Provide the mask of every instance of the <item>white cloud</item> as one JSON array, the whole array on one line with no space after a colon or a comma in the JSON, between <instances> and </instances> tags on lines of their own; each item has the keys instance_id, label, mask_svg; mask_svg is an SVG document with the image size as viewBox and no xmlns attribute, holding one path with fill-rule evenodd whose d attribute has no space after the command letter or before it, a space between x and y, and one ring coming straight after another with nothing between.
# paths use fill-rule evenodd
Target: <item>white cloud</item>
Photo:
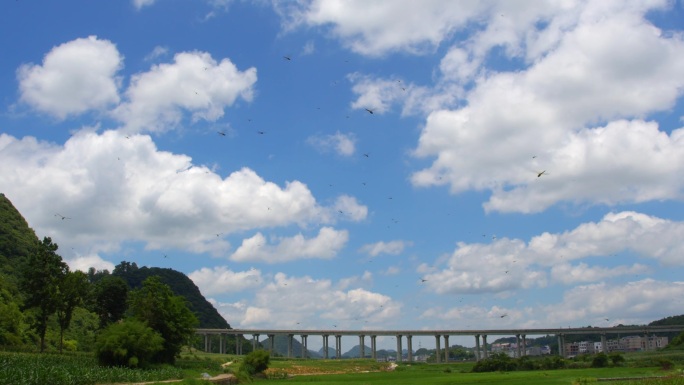
<instances>
[{"instance_id":1,"label":"white cloud","mask_svg":"<svg viewBox=\"0 0 684 385\"><path fill-rule=\"evenodd\" d=\"M157 1L155 0L132 0L132 2L135 8L139 10L144 7L147 6L149 6L155 3Z\"/></svg>"},{"instance_id":2,"label":"white cloud","mask_svg":"<svg viewBox=\"0 0 684 385\"><path fill-rule=\"evenodd\" d=\"M368 211L367 206L362 205L357 202L356 198L348 195L341 195L336 200L332 207L331 211L333 216L339 216L354 221L362 221L367 217Z\"/></svg>"},{"instance_id":3,"label":"white cloud","mask_svg":"<svg viewBox=\"0 0 684 385\"><path fill-rule=\"evenodd\" d=\"M684 130L673 130L669 136L654 123L642 120L647 114L670 109L681 95L684 84L684 68L678 64L684 60L684 42L681 35L664 34L646 21L643 14L651 7L661 7L663 2L635 5L621 9L616 2L592 3L572 12L575 22L563 21L547 46L531 56L534 60L528 68L509 72L483 71L465 97L465 106L455 110L434 111L428 117L415 152L415 156L435 158L431 166L414 174L411 182L420 186L448 184L453 193L471 190L491 190L491 198L485 205L486 211L521 212L539 212L558 202L619 204L664 199L680 199L683 186L680 178L675 177L683 172ZM471 63L470 53L452 50L443 61L443 71L457 79L470 79L476 72L467 64L463 74L453 72L453 63ZM547 175L537 179L537 173L547 169Z\"/></svg>"},{"instance_id":4,"label":"white cloud","mask_svg":"<svg viewBox=\"0 0 684 385\"><path fill-rule=\"evenodd\" d=\"M596 325L605 322L603 318L608 318L612 325L620 323L627 324L641 324L675 314L681 313L682 301L679 299L684 298L684 282L668 282L645 279L621 285L613 285L602 283L576 287L566 292L562 301L557 304L545 306L540 314L545 314L547 318L539 321L548 325L566 325L570 323L577 325L581 322L591 322Z\"/></svg>"},{"instance_id":5,"label":"white cloud","mask_svg":"<svg viewBox=\"0 0 684 385\"><path fill-rule=\"evenodd\" d=\"M623 275L638 275L649 271L648 267L640 264L635 264L631 266L619 266L610 268L597 266L590 267L587 263L581 263L575 266L567 264L556 265L551 268L551 276L552 280L566 284L593 282L599 282L605 279Z\"/></svg>"},{"instance_id":6,"label":"white cloud","mask_svg":"<svg viewBox=\"0 0 684 385\"><path fill-rule=\"evenodd\" d=\"M200 120L215 121L224 116L224 109L233 105L239 97L248 102L253 98L253 87L257 79L256 69L252 67L242 72L228 59L224 59L217 63L207 52L183 52L175 55L174 62L155 65L147 72L134 75L125 94L127 101L117 107L113 112L113 116L124 123L124 129L128 132L163 132L173 129L182 122L184 110L191 113L193 122Z\"/></svg>"},{"instance_id":7,"label":"white cloud","mask_svg":"<svg viewBox=\"0 0 684 385\"><path fill-rule=\"evenodd\" d=\"M371 244L367 244L361 247L359 251L363 252L373 257L377 256L381 254L399 255L403 252L405 247L413 245L411 244L413 243L399 240L393 240L395 241L385 242L382 241Z\"/></svg>"},{"instance_id":8,"label":"white cloud","mask_svg":"<svg viewBox=\"0 0 684 385\"><path fill-rule=\"evenodd\" d=\"M55 47L45 55L42 65L28 64L22 65L17 72L21 101L40 111L62 119L70 115L77 115L92 110L102 110L119 102L118 90L120 81L115 75L123 67L123 59L114 44L107 40L100 40L94 35L87 38L80 38Z\"/></svg>"},{"instance_id":9,"label":"white cloud","mask_svg":"<svg viewBox=\"0 0 684 385\"><path fill-rule=\"evenodd\" d=\"M332 329L336 326L340 329L347 328L352 326L359 327L371 324L389 323L400 314L401 304L384 295L360 288L348 289L335 288L331 280L315 280L308 276L300 277L290 277L282 273L277 273L274 277L273 281L257 292L251 306L251 313L260 314L265 311L270 312L270 318L251 316L240 317L240 327L255 327L269 325L269 327L288 328L328 327ZM294 302L297 306L293 307Z\"/></svg>"},{"instance_id":10,"label":"white cloud","mask_svg":"<svg viewBox=\"0 0 684 385\"><path fill-rule=\"evenodd\" d=\"M153 61L161 57L166 56L169 52L169 51L168 47L162 46L155 46L151 52L147 55L145 56L144 61Z\"/></svg>"},{"instance_id":11,"label":"white cloud","mask_svg":"<svg viewBox=\"0 0 684 385\"><path fill-rule=\"evenodd\" d=\"M339 218L330 214L340 207L350 208L348 218L356 218L368 208L357 204L353 197L344 196L330 207L320 206L307 187L299 181L287 182L282 186L266 181L249 168L243 168L223 177L205 166L193 164L188 156L158 150L148 135L126 135L117 131L107 131L101 134L82 130L67 140L64 146L38 141L30 136L20 139L0 133L0 185L6 195L22 213L38 234L48 234L69 253L70 247L77 246L77 250L89 249L88 253L119 251L121 243L127 241L141 241L148 249L177 248L199 253L224 254L231 246L223 238L235 232L267 227L329 223ZM326 229L315 239L321 242L327 240L338 246L346 241L346 232ZM306 241L309 252L321 245ZM70 220L60 220L55 213L69 216Z\"/></svg>"},{"instance_id":12,"label":"white cloud","mask_svg":"<svg viewBox=\"0 0 684 385\"><path fill-rule=\"evenodd\" d=\"M112 263L101 258L99 255L94 254L92 255L79 255L75 257L69 259L65 259L65 261L73 272L77 270L87 273L91 266L97 270L107 270L111 273L114 269L115 265Z\"/></svg>"},{"instance_id":13,"label":"white cloud","mask_svg":"<svg viewBox=\"0 0 684 385\"><path fill-rule=\"evenodd\" d=\"M188 276L200 289L204 296L210 296L218 294L233 293L252 289L259 286L262 282L261 271L256 269L238 272L230 270L227 266L219 266L214 268L202 268L191 273Z\"/></svg>"},{"instance_id":14,"label":"white cloud","mask_svg":"<svg viewBox=\"0 0 684 385\"><path fill-rule=\"evenodd\" d=\"M319 135L308 137L306 142L321 152L325 153L332 150L339 155L348 157L354 155L356 139L355 135L351 133L344 134L338 131L334 134L324 135Z\"/></svg>"},{"instance_id":15,"label":"white cloud","mask_svg":"<svg viewBox=\"0 0 684 385\"><path fill-rule=\"evenodd\" d=\"M453 3L436 0L416 2L408 0L385 2L315 0L310 2L290 3L275 3L276 9L285 19L287 29L300 25L305 25L313 27L330 26L332 35L340 39L345 46L358 53L370 56L380 56L387 52L400 50L417 53L433 50L449 35L460 28L464 27L471 17L475 16L481 7L480 3Z\"/></svg>"},{"instance_id":16,"label":"white cloud","mask_svg":"<svg viewBox=\"0 0 684 385\"><path fill-rule=\"evenodd\" d=\"M407 97L406 89L407 85L403 84L400 79L378 79L357 73L354 73L347 76L352 84L352 91L359 96L350 106L354 109L367 109L372 110L374 114L382 114L388 112L392 104Z\"/></svg>"},{"instance_id":17,"label":"white cloud","mask_svg":"<svg viewBox=\"0 0 684 385\"><path fill-rule=\"evenodd\" d=\"M680 313L684 295L684 282L668 282L646 279L622 284L599 283L575 287L565 292L562 299L550 304L521 305L513 307L464 305L450 308L430 307L419 316L433 328L453 328L454 323L463 328L484 329L519 328L582 327L588 325L605 327L620 324L632 325L647 324L655 320Z\"/></svg>"},{"instance_id":18,"label":"white cloud","mask_svg":"<svg viewBox=\"0 0 684 385\"><path fill-rule=\"evenodd\" d=\"M315 238L306 239L301 233L292 237L279 237L274 240L274 244L269 244L263 234L259 233L250 238L243 240L242 244L229 258L234 261L249 262L282 263L302 259L316 258L321 259L330 259L335 257L342 248L346 245L349 236L347 230L338 230L328 227L322 227Z\"/></svg>"},{"instance_id":19,"label":"white cloud","mask_svg":"<svg viewBox=\"0 0 684 385\"><path fill-rule=\"evenodd\" d=\"M684 262L681 258L684 252L684 245L681 241L684 236L684 223L667 220L639 213L626 211L606 214L601 221L582 224L573 230L558 234L544 233L531 239L528 246L529 256L537 263L552 266L564 261L579 259L595 256L609 256L624 251L636 252L641 257L654 259L664 265L671 266L678 266Z\"/></svg>"},{"instance_id":20,"label":"white cloud","mask_svg":"<svg viewBox=\"0 0 684 385\"><path fill-rule=\"evenodd\" d=\"M443 265L432 267L422 264L416 270L424 275L426 288L439 294L478 293L489 292L498 293L535 287L545 287L549 282L549 273L554 282L568 283L583 282L594 282L629 274L643 274L649 271L648 265L636 264L629 266L607 267L582 263L572 267L569 261L602 256L606 261L618 259L617 253L629 252L646 259L655 260L664 265L678 266L684 263L681 258L684 252L684 223L671 221L634 212L609 213L599 222L585 223L570 231L558 234L544 233L531 239L527 245L523 240L502 238L489 243L468 244L460 242L454 252L444 260Z\"/></svg>"}]
</instances>

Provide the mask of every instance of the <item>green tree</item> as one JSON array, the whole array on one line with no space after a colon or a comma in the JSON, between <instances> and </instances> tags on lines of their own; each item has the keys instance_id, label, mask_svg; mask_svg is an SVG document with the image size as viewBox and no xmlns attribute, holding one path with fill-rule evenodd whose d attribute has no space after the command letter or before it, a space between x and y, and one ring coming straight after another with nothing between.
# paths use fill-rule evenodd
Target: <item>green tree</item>
<instances>
[{"instance_id":1,"label":"green tree","mask_svg":"<svg viewBox=\"0 0 684 385\"><path fill-rule=\"evenodd\" d=\"M0 345L20 345L22 335L24 328L24 318L20 304L17 300L18 295L9 284L8 285L1 274L0 276Z\"/></svg>"},{"instance_id":2,"label":"green tree","mask_svg":"<svg viewBox=\"0 0 684 385\"><path fill-rule=\"evenodd\" d=\"M132 317L144 322L154 330L160 333L164 340L164 349L155 355L154 361L173 364L182 347L194 334L194 329L199 322L193 313L189 310L183 297L174 295L169 286L162 283L159 277L153 276L144 280L142 287L131 292L129 298L129 312Z\"/></svg>"},{"instance_id":3,"label":"green tree","mask_svg":"<svg viewBox=\"0 0 684 385\"><path fill-rule=\"evenodd\" d=\"M49 316L57 310L58 303L57 296L59 283L68 271L68 267L57 253L58 245L53 243L50 237L45 237L34 253L30 255L22 275L21 288L25 295L25 308L33 310L32 328L38 333L40 340L40 352L44 352L45 344L45 337Z\"/></svg>"},{"instance_id":4,"label":"green tree","mask_svg":"<svg viewBox=\"0 0 684 385\"><path fill-rule=\"evenodd\" d=\"M89 282L86 274L80 271L71 272L67 271L58 284L56 295L56 310L60 331L60 337L59 350L62 354L64 337L64 331L69 328L71 321L73 312L75 308L83 303L89 289Z\"/></svg>"},{"instance_id":5,"label":"green tree","mask_svg":"<svg viewBox=\"0 0 684 385\"><path fill-rule=\"evenodd\" d=\"M112 324L106 328L98 335L96 343L96 354L100 365L111 366L145 367L151 361L152 357L163 349L163 339L159 334L149 327L143 322L133 319L127 319L120 322Z\"/></svg>"},{"instance_id":6,"label":"green tree","mask_svg":"<svg viewBox=\"0 0 684 385\"><path fill-rule=\"evenodd\" d=\"M111 323L115 322L123 318L127 307L127 301L129 289L126 283L122 278L109 275L105 275L94 285L93 294L93 311L98 314L100 321L100 326L104 328Z\"/></svg>"}]
</instances>

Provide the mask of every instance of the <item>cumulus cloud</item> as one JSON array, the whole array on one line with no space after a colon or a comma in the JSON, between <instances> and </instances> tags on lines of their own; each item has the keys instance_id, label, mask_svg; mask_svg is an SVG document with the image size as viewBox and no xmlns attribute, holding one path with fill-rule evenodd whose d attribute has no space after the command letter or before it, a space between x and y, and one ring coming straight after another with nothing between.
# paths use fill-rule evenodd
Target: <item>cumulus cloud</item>
<instances>
[{"instance_id":1,"label":"cumulus cloud","mask_svg":"<svg viewBox=\"0 0 684 385\"><path fill-rule=\"evenodd\" d=\"M551 278L555 281L567 284L593 282L597 282L614 277L624 275L638 275L649 271L647 266L639 264L635 264L631 266L619 266L611 268L596 266L590 266L584 262L574 266L566 263L564 264L553 266L551 270Z\"/></svg>"},{"instance_id":2,"label":"cumulus cloud","mask_svg":"<svg viewBox=\"0 0 684 385\"><path fill-rule=\"evenodd\" d=\"M384 295L359 288L349 289L337 289L331 280L316 280L308 276L298 277L288 276L282 273L277 273L271 282L257 292L251 306L252 312L269 311L273 317L266 319L259 319L255 317L245 317L240 321L241 327L255 327L267 324L274 327L305 328L309 326L323 327L320 325L337 325L339 329L353 325L376 324L390 321L399 314L401 304ZM293 307L294 302L297 306Z\"/></svg>"},{"instance_id":3,"label":"cumulus cloud","mask_svg":"<svg viewBox=\"0 0 684 385\"><path fill-rule=\"evenodd\" d=\"M348 157L354 155L356 148L355 149L356 138L353 133L349 133L345 134L338 131L334 134L312 136L307 139L307 143L312 146L317 150L323 153L333 151L339 155Z\"/></svg>"},{"instance_id":4,"label":"cumulus cloud","mask_svg":"<svg viewBox=\"0 0 684 385\"><path fill-rule=\"evenodd\" d=\"M589 322L595 325L605 324L604 317L609 319L612 325L620 323L625 324L642 324L650 322L656 319L680 313L682 304L681 298L684 298L684 282L668 282L649 279L644 279L638 281L614 285L602 283L580 286L569 290L563 295L563 300L556 304L543 307L542 311L536 314L546 314L546 319L539 321L552 325L566 325L570 323L577 325L581 322Z\"/></svg>"},{"instance_id":5,"label":"cumulus cloud","mask_svg":"<svg viewBox=\"0 0 684 385\"><path fill-rule=\"evenodd\" d=\"M222 117L226 108L233 105L238 98L248 102L253 98L253 87L257 79L257 71L253 67L241 72L229 59L222 59L219 63L206 52L182 52L175 55L174 62L155 65L148 71L133 76L125 95L126 101L117 107L112 113L115 118L124 123L123 129L128 132L163 132L173 129L182 122L184 112L192 113L191 121L205 120L212 122Z\"/></svg>"},{"instance_id":6,"label":"cumulus cloud","mask_svg":"<svg viewBox=\"0 0 684 385\"><path fill-rule=\"evenodd\" d=\"M199 253L223 254L231 247L224 238L232 233L259 228L329 223L340 218L331 214L341 206L349 210L348 218L365 217L366 207L359 205L353 197L343 196L330 207L320 206L305 184L298 181L290 181L281 186L265 180L248 167L236 170L224 177L205 166L194 164L189 156L158 150L148 135L125 135L118 131L107 131L101 134L85 130L69 138L63 146L40 141L30 137L19 139L0 133L0 185L6 195L22 213L38 234L49 234L63 246L77 246L77 250L88 247L88 253L119 251L121 243L127 241L141 241L148 249L177 248ZM325 228L315 239L320 242L330 241L334 246L346 243L346 232ZM305 241L302 245L316 249L316 242ZM293 249L296 243L294 239L283 244ZM69 216L71 220L60 220L55 213Z\"/></svg>"},{"instance_id":7,"label":"cumulus cloud","mask_svg":"<svg viewBox=\"0 0 684 385\"><path fill-rule=\"evenodd\" d=\"M398 240L393 240L395 241L385 242L382 241L371 244L367 244L362 246L359 251L367 254L373 257L383 254L398 255L402 253L406 247L413 245L409 242Z\"/></svg>"},{"instance_id":8,"label":"cumulus cloud","mask_svg":"<svg viewBox=\"0 0 684 385\"><path fill-rule=\"evenodd\" d=\"M466 24L472 16L476 15L481 7L478 3L459 3L457 7L450 3L430 0L418 3L406 0L388 2L340 1L324 1L317 0L308 2L290 3L275 3L277 11L284 17L287 29L302 25L316 27L322 26L329 27L333 36L337 37L347 47L355 52L370 56L379 56L388 52L401 50L416 53L430 51L437 47L444 38Z\"/></svg>"},{"instance_id":9,"label":"cumulus cloud","mask_svg":"<svg viewBox=\"0 0 684 385\"><path fill-rule=\"evenodd\" d=\"M443 265L428 267L422 264L417 270L426 277L425 288L440 294L482 293L487 292L497 293L521 289L548 286L550 275L554 282L569 284L580 282L598 282L620 276L644 274L650 271L647 265L637 264L630 266L605 267L584 262L574 266L569 261L598 257L608 260L617 258L618 253L629 252L648 260L654 260L664 265L678 266L682 264L681 256L684 251L681 240L684 235L684 223L672 221L633 212L608 213L601 221L581 224L573 230L558 234L545 233L531 238L528 243L519 239L500 238L490 243L458 243L456 250L444 260Z\"/></svg>"},{"instance_id":10,"label":"cumulus cloud","mask_svg":"<svg viewBox=\"0 0 684 385\"><path fill-rule=\"evenodd\" d=\"M68 42L55 47L45 55L42 65L24 64L17 71L21 101L40 111L62 119L72 115L78 115L91 110L103 110L119 102L119 91L120 79L115 75L123 66L123 58L119 53L115 45L109 41L98 39L95 35Z\"/></svg>"},{"instance_id":11,"label":"cumulus cloud","mask_svg":"<svg viewBox=\"0 0 684 385\"><path fill-rule=\"evenodd\" d=\"M242 244L229 258L234 261L247 262L279 263L311 258L326 259L334 258L346 244L349 236L347 230L336 230L330 227L322 227L316 237L307 239L300 233L292 237L276 237L271 244L261 232L250 238L243 240Z\"/></svg>"},{"instance_id":12,"label":"cumulus cloud","mask_svg":"<svg viewBox=\"0 0 684 385\"><path fill-rule=\"evenodd\" d=\"M101 258L98 254L93 254L91 255L78 255L72 258L64 260L68 265L72 271L78 270L87 273L91 267L97 270L107 270L111 272L114 270L115 266L114 264Z\"/></svg>"},{"instance_id":13,"label":"cumulus cloud","mask_svg":"<svg viewBox=\"0 0 684 385\"><path fill-rule=\"evenodd\" d=\"M420 318L431 324L435 328L453 328L454 323L464 328L484 329L519 328L541 328L556 327L611 326L619 324L634 325L649 323L656 319L667 317L680 312L684 295L684 282L667 282L648 279L619 284L598 283L571 288L564 293L561 299L549 305L545 304L526 305L511 307L465 305L451 308L431 307L422 312Z\"/></svg>"},{"instance_id":14,"label":"cumulus cloud","mask_svg":"<svg viewBox=\"0 0 684 385\"><path fill-rule=\"evenodd\" d=\"M559 202L616 204L680 198L683 187L680 177L684 142L682 128L668 134L655 123L642 119L650 113L667 110L674 105L684 89L684 70L679 64L684 58L684 41L680 35L666 34L651 25L643 15L650 9L663 7L663 2L637 4L623 9L614 2L588 4L562 15L556 14L549 25L555 32L533 38L550 40L530 56L530 66L514 72L486 71L474 79L476 72L471 65L478 64L475 45L468 50L452 49L442 63L442 70L456 81L475 81L464 98L464 106L455 110L443 109L429 114L415 151L415 156L435 158L431 166L413 174L412 181L417 186L448 185L453 193L471 190L491 190L491 198L484 206L487 211L538 213ZM526 44L511 50L510 57L524 56ZM454 63L467 64L462 73L455 70ZM501 43L482 44L487 48ZM546 174L536 177L544 169Z\"/></svg>"},{"instance_id":15,"label":"cumulus cloud","mask_svg":"<svg viewBox=\"0 0 684 385\"><path fill-rule=\"evenodd\" d=\"M228 293L233 293L252 289L259 286L262 282L261 270L256 269L252 269L245 271L233 271L226 266L219 266L212 268L202 268L191 273L187 276L197 285L204 296L209 296Z\"/></svg>"}]
</instances>

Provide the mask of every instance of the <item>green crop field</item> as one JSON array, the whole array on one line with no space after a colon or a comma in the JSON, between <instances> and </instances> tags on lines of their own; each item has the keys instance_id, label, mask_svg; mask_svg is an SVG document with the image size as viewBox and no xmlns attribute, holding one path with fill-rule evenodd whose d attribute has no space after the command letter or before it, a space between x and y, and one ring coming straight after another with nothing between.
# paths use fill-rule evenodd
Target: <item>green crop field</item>
<instances>
[{"instance_id":1,"label":"green crop field","mask_svg":"<svg viewBox=\"0 0 684 385\"><path fill-rule=\"evenodd\" d=\"M645 353L626 354L625 366L601 368L578 367L574 369L471 373L474 362L463 362L443 364L405 363L397 365L365 359L321 360L312 360L273 358L264 378L255 378L253 383L298 385L303 384L350 385L377 384L420 384L433 385L500 384L520 385L549 384L579 385L597 383L608 385L684 385L684 377L681 369L684 364L684 352L664 352L659 354ZM230 355L185 352L177 362L175 367L163 367L146 370L99 367L92 355L82 354L55 355L50 354L12 353L0 352L0 385L63 385L130 383L149 382L182 379L178 384L206 384L199 379L202 373L213 375L236 371L243 357ZM666 371L657 364L664 359L673 362L675 366Z\"/></svg>"}]
</instances>

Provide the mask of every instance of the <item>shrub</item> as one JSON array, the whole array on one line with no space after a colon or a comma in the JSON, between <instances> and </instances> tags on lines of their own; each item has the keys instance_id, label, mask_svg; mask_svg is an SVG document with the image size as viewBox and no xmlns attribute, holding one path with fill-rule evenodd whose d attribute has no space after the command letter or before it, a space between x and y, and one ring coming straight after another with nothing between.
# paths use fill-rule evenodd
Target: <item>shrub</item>
<instances>
[{"instance_id":1,"label":"shrub","mask_svg":"<svg viewBox=\"0 0 684 385\"><path fill-rule=\"evenodd\" d=\"M106 366L114 366L143 367L147 365L152 357L163 349L163 338L156 332L150 328L144 323L133 319L129 319L121 322L112 324L101 332L96 341L96 354L100 364Z\"/></svg>"},{"instance_id":2,"label":"shrub","mask_svg":"<svg viewBox=\"0 0 684 385\"><path fill-rule=\"evenodd\" d=\"M261 373L267 369L270 362L270 356L268 352L264 350L257 350L248 354L244 359L241 364L239 371L243 371L252 376L256 374Z\"/></svg>"},{"instance_id":3,"label":"shrub","mask_svg":"<svg viewBox=\"0 0 684 385\"><path fill-rule=\"evenodd\" d=\"M662 370L671 370L674 368L674 364L673 361L670 360L665 358L662 358L658 359L658 364Z\"/></svg>"},{"instance_id":4,"label":"shrub","mask_svg":"<svg viewBox=\"0 0 684 385\"><path fill-rule=\"evenodd\" d=\"M545 357L543 361L541 363L541 368L546 370L557 369L561 369L566 367L566 363L564 359L562 357L555 355L557 356L549 356Z\"/></svg>"},{"instance_id":5,"label":"shrub","mask_svg":"<svg viewBox=\"0 0 684 385\"><path fill-rule=\"evenodd\" d=\"M602 368L608 366L609 359L607 355L604 353L599 353L594 356L591 365L592 368Z\"/></svg>"},{"instance_id":6,"label":"shrub","mask_svg":"<svg viewBox=\"0 0 684 385\"><path fill-rule=\"evenodd\" d=\"M617 352L611 352L609 355L610 360L612 361L613 365L618 366L619 366L625 362L625 358L624 357L621 353Z\"/></svg>"},{"instance_id":7,"label":"shrub","mask_svg":"<svg viewBox=\"0 0 684 385\"><path fill-rule=\"evenodd\" d=\"M472 370L474 372L482 372L505 371L513 371L517 369L516 362L510 357L506 354L502 352L503 353L495 353L486 359L480 361L475 364Z\"/></svg>"}]
</instances>

